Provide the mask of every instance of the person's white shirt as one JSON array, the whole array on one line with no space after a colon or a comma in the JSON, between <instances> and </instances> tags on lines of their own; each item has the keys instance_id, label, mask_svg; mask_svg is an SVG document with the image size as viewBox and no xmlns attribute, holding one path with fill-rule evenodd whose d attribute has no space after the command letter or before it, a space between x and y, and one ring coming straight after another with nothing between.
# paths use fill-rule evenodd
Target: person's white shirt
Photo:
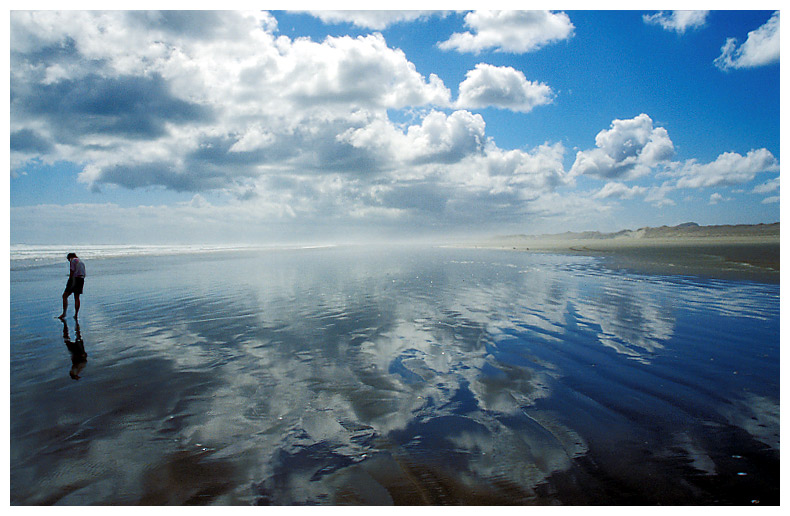
<instances>
[{"instance_id":1,"label":"person's white shirt","mask_svg":"<svg viewBox=\"0 0 790 516\"><path fill-rule=\"evenodd\" d=\"M80 259L76 257L72 259L70 266L71 270L73 273L74 277L80 277L84 278L86 275L86 271L84 263Z\"/></svg>"}]
</instances>

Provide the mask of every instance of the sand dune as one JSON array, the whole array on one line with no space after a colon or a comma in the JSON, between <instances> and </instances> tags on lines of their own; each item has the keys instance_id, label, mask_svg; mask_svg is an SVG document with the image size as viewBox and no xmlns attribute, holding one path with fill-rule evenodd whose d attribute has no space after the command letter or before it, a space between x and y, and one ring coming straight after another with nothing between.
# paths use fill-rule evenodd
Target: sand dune
<instances>
[{"instance_id":1,"label":"sand dune","mask_svg":"<svg viewBox=\"0 0 790 516\"><path fill-rule=\"evenodd\" d=\"M743 279L774 283L779 282L780 256L780 224L700 226L692 222L671 227L642 228L611 233L589 232L548 235L513 235L493 237L468 244L474 247L510 249L522 251L570 253L606 257L606 264L614 268L623 268L645 273L702 275L726 279Z\"/></svg>"}]
</instances>

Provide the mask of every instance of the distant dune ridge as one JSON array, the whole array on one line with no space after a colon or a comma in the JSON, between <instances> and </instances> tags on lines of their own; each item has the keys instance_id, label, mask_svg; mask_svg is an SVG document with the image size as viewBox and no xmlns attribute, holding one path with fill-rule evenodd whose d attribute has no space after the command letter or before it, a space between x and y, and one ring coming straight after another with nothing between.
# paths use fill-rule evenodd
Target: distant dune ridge
<instances>
[{"instance_id":1,"label":"distant dune ridge","mask_svg":"<svg viewBox=\"0 0 790 516\"><path fill-rule=\"evenodd\" d=\"M635 230L623 230L613 233L603 233L595 231L579 232L569 232L558 234L530 235L517 235L497 236L492 238L490 242L538 241L612 240L655 239L665 239L676 238L693 239L716 238L779 238L780 230L780 223L750 225L722 225L702 226L694 222L690 222L674 226L646 227Z\"/></svg>"},{"instance_id":2,"label":"distant dune ridge","mask_svg":"<svg viewBox=\"0 0 790 516\"><path fill-rule=\"evenodd\" d=\"M691 222L675 226L649 227L612 233L603 233L595 231L546 235L514 235L498 236L467 244L472 247L507 249L524 251L569 253L605 257L607 266L617 269L627 269L645 273L701 275L725 279L741 279L773 283L779 283L780 253L780 224L734 225L701 226Z\"/></svg>"}]
</instances>

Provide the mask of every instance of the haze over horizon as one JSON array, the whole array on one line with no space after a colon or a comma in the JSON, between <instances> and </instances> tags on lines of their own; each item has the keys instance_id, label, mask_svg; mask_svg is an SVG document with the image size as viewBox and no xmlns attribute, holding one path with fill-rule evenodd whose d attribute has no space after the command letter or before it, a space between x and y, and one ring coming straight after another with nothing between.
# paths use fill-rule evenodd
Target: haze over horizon
<instances>
[{"instance_id":1,"label":"haze over horizon","mask_svg":"<svg viewBox=\"0 0 790 516\"><path fill-rule=\"evenodd\" d=\"M695 222L701 225L774 223L779 221L780 118L779 11L329 11L311 12L167 11L75 11L11 11L10 16L10 243L73 244L106 243L314 243L594 231L606 232Z\"/></svg>"}]
</instances>

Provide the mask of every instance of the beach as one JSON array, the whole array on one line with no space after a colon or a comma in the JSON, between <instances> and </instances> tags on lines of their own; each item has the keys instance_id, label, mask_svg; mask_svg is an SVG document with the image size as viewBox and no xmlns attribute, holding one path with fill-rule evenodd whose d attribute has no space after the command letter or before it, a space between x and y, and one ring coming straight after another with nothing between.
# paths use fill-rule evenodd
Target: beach
<instances>
[{"instance_id":1,"label":"beach","mask_svg":"<svg viewBox=\"0 0 790 516\"><path fill-rule=\"evenodd\" d=\"M780 9L705 10L537 9L523 1L505 9L413 10L188 9L162 10L13 7L8 14L9 116L8 501L14 507L591 506L773 506L780 511L781 261L781 130Z\"/></svg>"},{"instance_id":2,"label":"beach","mask_svg":"<svg viewBox=\"0 0 790 516\"><path fill-rule=\"evenodd\" d=\"M330 247L307 249L180 249L123 255L115 250L92 250L79 320L57 321L66 265L35 258L34 249L12 262L10 350L10 489L12 505L537 505L684 504L771 505L779 502L779 285L695 276L644 274L609 267L601 257L550 252L426 247Z\"/></svg>"}]
</instances>

